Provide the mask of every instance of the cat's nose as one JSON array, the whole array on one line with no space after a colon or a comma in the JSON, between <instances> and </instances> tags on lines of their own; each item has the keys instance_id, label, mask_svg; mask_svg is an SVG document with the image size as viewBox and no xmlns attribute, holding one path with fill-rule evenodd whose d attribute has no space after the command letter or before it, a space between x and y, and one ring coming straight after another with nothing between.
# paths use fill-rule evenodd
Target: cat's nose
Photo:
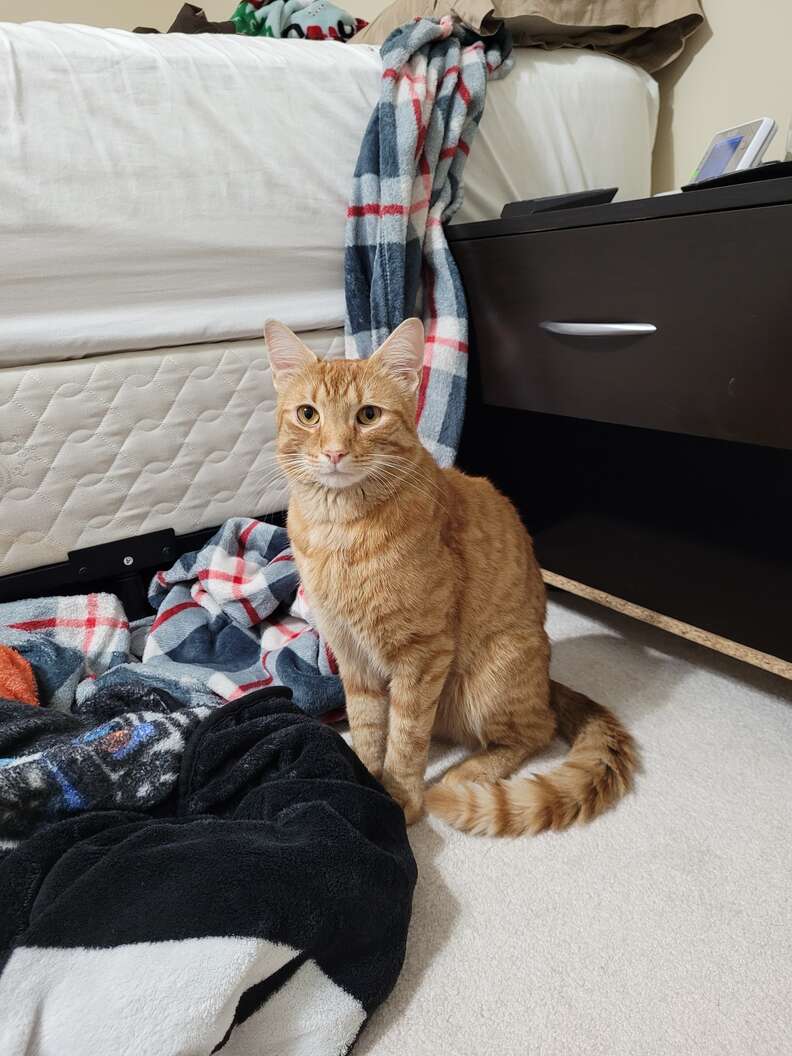
<instances>
[{"instance_id":1,"label":"cat's nose","mask_svg":"<svg viewBox=\"0 0 792 1056\"><path fill-rule=\"evenodd\" d=\"M335 449L328 449L323 451L324 456L327 458L332 465L338 465L347 454L346 451Z\"/></svg>"}]
</instances>

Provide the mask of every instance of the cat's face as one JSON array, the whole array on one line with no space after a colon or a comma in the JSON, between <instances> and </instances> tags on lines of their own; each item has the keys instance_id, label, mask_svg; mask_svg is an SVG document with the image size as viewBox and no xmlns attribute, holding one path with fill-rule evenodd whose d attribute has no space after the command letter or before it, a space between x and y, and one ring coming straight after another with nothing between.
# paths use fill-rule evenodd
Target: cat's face
<instances>
[{"instance_id":1,"label":"cat's face","mask_svg":"<svg viewBox=\"0 0 792 1056\"><path fill-rule=\"evenodd\" d=\"M270 321L265 330L274 382L277 390L278 456L285 473L293 481L319 485L328 489L344 489L370 481L386 489L395 472L412 460L411 455L418 443L415 425L416 396L423 359L424 334L420 320L411 319L402 324L368 360L340 360L320 361L285 325Z\"/></svg>"}]
</instances>

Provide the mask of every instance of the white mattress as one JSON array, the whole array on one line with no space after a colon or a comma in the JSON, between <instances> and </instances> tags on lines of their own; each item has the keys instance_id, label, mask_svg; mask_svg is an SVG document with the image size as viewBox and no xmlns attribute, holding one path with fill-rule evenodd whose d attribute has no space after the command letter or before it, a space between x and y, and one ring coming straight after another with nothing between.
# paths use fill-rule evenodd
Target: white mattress
<instances>
[{"instance_id":1,"label":"white mattress","mask_svg":"<svg viewBox=\"0 0 792 1056\"><path fill-rule=\"evenodd\" d=\"M0 576L67 560L68 551L166 528L182 533L219 524L229 516L271 513L286 507L286 491L274 463L274 390L262 339L106 355L76 361L0 370ZM343 349L343 336L338 330L301 335L319 355L336 354Z\"/></svg>"},{"instance_id":2,"label":"white mattress","mask_svg":"<svg viewBox=\"0 0 792 1056\"><path fill-rule=\"evenodd\" d=\"M0 366L37 363L124 350L254 337L268 316L279 317L299 331L339 326L343 318L342 258L345 209L361 137L379 92L380 62L377 50L367 46L213 36L149 35L45 23L0 26ZM513 73L490 86L486 112L467 167L467 198L459 220L496 217L506 200L616 184L625 198L648 194L658 92L650 76L618 60L585 52L520 50Z\"/></svg>"}]
</instances>

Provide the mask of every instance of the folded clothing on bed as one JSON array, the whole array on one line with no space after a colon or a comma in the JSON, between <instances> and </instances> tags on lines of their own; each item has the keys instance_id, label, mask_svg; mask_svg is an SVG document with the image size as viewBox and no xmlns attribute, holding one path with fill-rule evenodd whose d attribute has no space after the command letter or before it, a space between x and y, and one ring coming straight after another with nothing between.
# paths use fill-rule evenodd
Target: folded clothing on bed
<instances>
[{"instance_id":1,"label":"folded clothing on bed","mask_svg":"<svg viewBox=\"0 0 792 1056\"><path fill-rule=\"evenodd\" d=\"M364 20L353 16L329 0L249 0L243 0L234 11L232 18L238 33L255 36L317 40L334 40L344 42L366 27L368 23Z\"/></svg>"},{"instance_id":2,"label":"folded clothing on bed","mask_svg":"<svg viewBox=\"0 0 792 1056\"><path fill-rule=\"evenodd\" d=\"M369 1015L391 991L402 965L416 873L401 812L335 732L304 715L276 688L224 705L192 730L179 756L178 780L168 801L151 813L114 810L84 814L42 827L13 850L0 851L0 1005L3 1009L3 1052L15 1056L35 1051L42 1056L80 1056L87 1052L173 1054L186 1052L344 1056ZM16 813L23 816L30 800L19 799Z\"/></svg>"}]
</instances>

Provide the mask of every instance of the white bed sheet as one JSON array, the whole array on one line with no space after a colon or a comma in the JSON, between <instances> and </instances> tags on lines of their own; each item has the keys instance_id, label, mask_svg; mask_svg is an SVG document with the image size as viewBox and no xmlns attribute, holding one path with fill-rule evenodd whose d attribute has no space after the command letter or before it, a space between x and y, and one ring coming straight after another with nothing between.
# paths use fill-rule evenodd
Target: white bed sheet
<instances>
[{"instance_id":1,"label":"white bed sheet","mask_svg":"<svg viewBox=\"0 0 792 1056\"><path fill-rule=\"evenodd\" d=\"M343 319L343 233L347 198L361 137L379 92L379 51L368 46L212 36L148 35L48 23L0 24L0 367L125 350L251 338L271 315L300 331L340 326ZM647 74L616 59L582 52L521 50L512 74L490 86L487 109L466 170L467 198L458 220L490 219L510 199L616 184L625 198L647 195L657 110L657 86Z\"/></svg>"}]
</instances>

